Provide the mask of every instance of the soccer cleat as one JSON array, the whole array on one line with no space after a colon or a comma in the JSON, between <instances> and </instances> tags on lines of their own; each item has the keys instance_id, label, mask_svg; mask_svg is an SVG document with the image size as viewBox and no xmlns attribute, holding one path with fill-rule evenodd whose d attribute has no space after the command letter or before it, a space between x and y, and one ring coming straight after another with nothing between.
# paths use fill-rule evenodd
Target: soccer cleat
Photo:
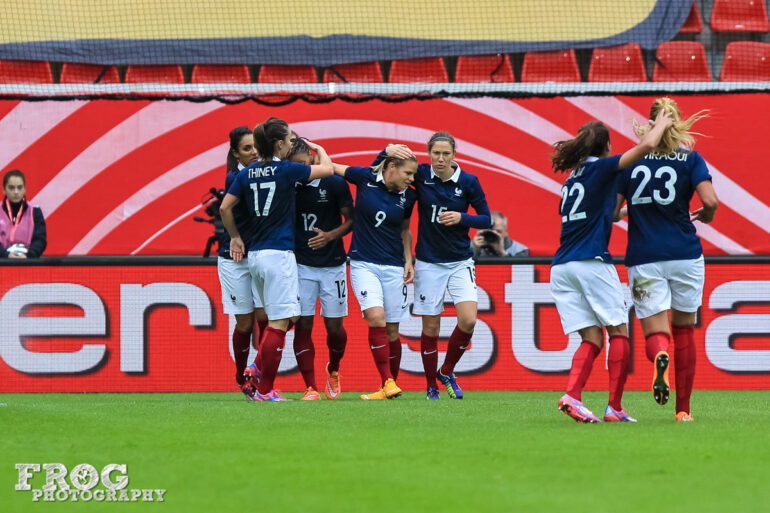
<instances>
[{"instance_id":1,"label":"soccer cleat","mask_svg":"<svg viewBox=\"0 0 770 513\"><path fill-rule=\"evenodd\" d=\"M439 392L437 388L435 387L429 387L427 391L427 399L430 400L439 400L440 398Z\"/></svg>"},{"instance_id":2,"label":"soccer cleat","mask_svg":"<svg viewBox=\"0 0 770 513\"><path fill-rule=\"evenodd\" d=\"M450 371L449 375L444 375L441 371L441 369L438 369L437 376L440 382L445 386L450 397L454 399L463 399L463 391L459 386L456 380L454 373Z\"/></svg>"},{"instance_id":3,"label":"soccer cleat","mask_svg":"<svg viewBox=\"0 0 770 513\"><path fill-rule=\"evenodd\" d=\"M282 396L275 390L272 390L266 394L261 394L257 391L255 391L254 396L254 401L288 401L290 400Z\"/></svg>"},{"instance_id":4,"label":"soccer cleat","mask_svg":"<svg viewBox=\"0 0 770 513\"><path fill-rule=\"evenodd\" d=\"M256 390L257 389L248 382L244 382L244 383L240 388L242 392L247 398L248 399L252 401L255 400L254 397Z\"/></svg>"},{"instance_id":5,"label":"soccer cleat","mask_svg":"<svg viewBox=\"0 0 770 513\"><path fill-rule=\"evenodd\" d=\"M381 390L382 390L388 399L392 399L401 396L402 391L397 385L394 379L390 378L385 381L385 382Z\"/></svg>"},{"instance_id":6,"label":"soccer cleat","mask_svg":"<svg viewBox=\"0 0 770 513\"><path fill-rule=\"evenodd\" d=\"M387 400L388 398L383 390L384 389L381 389L377 391L369 394L363 394L359 397L363 400Z\"/></svg>"},{"instance_id":7,"label":"soccer cleat","mask_svg":"<svg viewBox=\"0 0 770 513\"><path fill-rule=\"evenodd\" d=\"M329 372L328 368L329 364L327 361L326 368L327 381L325 393L327 399L333 400L338 398L340 394L341 390L340 381L340 375L338 371Z\"/></svg>"},{"instance_id":8,"label":"soccer cleat","mask_svg":"<svg viewBox=\"0 0 770 513\"><path fill-rule=\"evenodd\" d=\"M558 409L560 410L572 418L577 422L588 423L602 423L582 402L577 400L565 393L560 399L558 403Z\"/></svg>"},{"instance_id":9,"label":"soccer cleat","mask_svg":"<svg viewBox=\"0 0 770 513\"><path fill-rule=\"evenodd\" d=\"M250 364L244 371L243 375L246 383L250 383L255 387L255 389L261 378L261 373L254 363Z\"/></svg>"},{"instance_id":10,"label":"soccer cleat","mask_svg":"<svg viewBox=\"0 0 770 513\"><path fill-rule=\"evenodd\" d=\"M670 390L668 373L669 361L669 356L665 351L661 351L656 356L654 361L655 369L652 390L655 401L660 405L664 405L668 402Z\"/></svg>"},{"instance_id":11,"label":"soccer cleat","mask_svg":"<svg viewBox=\"0 0 770 513\"><path fill-rule=\"evenodd\" d=\"M683 422L694 421L693 417L687 412L677 412L675 416L677 421Z\"/></svg>"},{"instance_id":12,"label":"soccer cleat","mask_svg":"<svg viewBox=\"0 0 770 513\"><path fill-rule=\"evenodd\" d=\"M320 395L316 390L311 387L308 387L304 393L300 400L304 401L321 400L321 396Z\"/></svg>"},{"instance_id":13,"label":"soccer cleat","mask_svg":"<svg viewBox=\"0 0 770 513\"><path fill-rule=\"evenodd\" d=\"M603 420L605 422L637 422L637 420L629 415L627 413L623 407L618 411L607 405L604 413Z\"/></svg>"}]
</instances>

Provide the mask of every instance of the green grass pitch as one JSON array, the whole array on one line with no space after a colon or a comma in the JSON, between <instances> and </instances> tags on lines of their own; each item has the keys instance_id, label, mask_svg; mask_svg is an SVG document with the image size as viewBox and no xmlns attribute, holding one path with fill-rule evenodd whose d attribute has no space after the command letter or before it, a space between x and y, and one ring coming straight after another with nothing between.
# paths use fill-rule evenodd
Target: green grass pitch
<instances>
[{"instance_id":1,"label":"green grass pitch","mask_svg":"<svg viewBox=\"0 0 770 513\"><path fill-rule=\"evenodd\" d=\"M659 512L770 512L770 394L766 391L695 391L693 423L675 423L672 404L662 407L654 403L649 392L626 392L624 404L639 424L577 425L555 408L560 392L467 392L464 401L450 401L444 392L439 402L426 402L423 393L408 393L396 400L365 402L349 391L337 401L274 403L249 403L238 393L150 394L0 394L0 511L119 511L152 509L159 512L391 512ZM88 502L32 503L31 492L13 491L18 478L15 463L63 463L69 468L88 462L99 470L108 463L128 464L129 488L167 489L164 504ZM596 413L603 412L607 392L586 392L583 401ZM33 488L41 488L45 479L39 474L29 481Z\"/></svg>"}]
</instances>

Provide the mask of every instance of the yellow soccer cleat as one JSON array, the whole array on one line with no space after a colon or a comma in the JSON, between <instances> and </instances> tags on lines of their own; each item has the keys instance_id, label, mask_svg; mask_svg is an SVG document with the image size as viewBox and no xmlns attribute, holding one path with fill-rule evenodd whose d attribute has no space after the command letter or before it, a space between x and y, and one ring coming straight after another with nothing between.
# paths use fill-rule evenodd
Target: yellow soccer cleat
<instances>
[{"instance_id":1,"label":"yellow soccer cleat","mask_svg":"<svg viewBox=\"0 0 770 513\"><path fill-rule=\"evenodd\" d=\"M397 385L394 379L390 378L385 381L382 390L388 399L392 399L401 396L402 391Z\"/></svg>"},{"instance_id":2,"label":"yellow soccer cleat","mask_svg":"<svg viewBox=\"0 0 770 513\"><path fill-rule=\"evenodd\" d=\"M359 397L363 400L384 400L388 399L388 398L383 390L384 389L381 389L377 391L369 394L364 394Z\"/></svg>"}]
</instances>

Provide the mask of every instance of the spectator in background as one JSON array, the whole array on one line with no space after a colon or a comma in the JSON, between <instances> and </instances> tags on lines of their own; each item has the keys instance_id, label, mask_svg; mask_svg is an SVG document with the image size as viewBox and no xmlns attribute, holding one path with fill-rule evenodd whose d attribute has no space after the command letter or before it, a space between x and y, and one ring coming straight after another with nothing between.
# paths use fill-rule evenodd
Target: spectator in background
<instances>
[{"instance_id":1,"label":"spectator in background","mask_svg":"<svg viewBox=\"0 0 770 513\"><path fill-rule=\"evenodd\" d=\"M26 185L24 174L18 170L10 170L3 176L3 188L4 196L0 213L0 258L24 259L41 257L47 245L46 225L43 214L40 208L29 203L25 197Z\"/></svg>"},{"instance_id":2,"label":"spectator in background","mask_svg":"<svg viewBox=\"0 0 770 513\"><path fill-rule=\"evenodd\" d=\"M530 252L528 247L510 238L508 234L508 226L507 219L500 211L492 211L491 213L493 224L491 229L479 230L471 241L471 245L474 252L474 258L479 257L497 257L520 256L529 256Z\"/></svg>"}]
</instances>

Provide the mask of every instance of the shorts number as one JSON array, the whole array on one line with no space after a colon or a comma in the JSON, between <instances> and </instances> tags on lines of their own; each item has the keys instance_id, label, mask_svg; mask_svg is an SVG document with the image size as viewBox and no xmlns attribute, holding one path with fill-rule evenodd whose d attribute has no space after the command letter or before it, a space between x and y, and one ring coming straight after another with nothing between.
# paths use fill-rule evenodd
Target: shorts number
<instances>
[{"instance_id":1,"label":"shorts number","mask_svg":"<svg viewBox=\"0 0 770 513\"><path fill-rule=\"evenodd\" d=\"M568 215L562 215L562 223L565 223L569 221L581 220L586 218L586 213L577 211L585 195L585 187L580 183L576 181L568 191L567 185L561 188L562 199L560 211L563 211L568 197L578 194Z\"/></svg>"},{"instance_id":2,"label":"shorts number","mask_svg":"<svg viewBox=\"0 0 770 513\"><path fill-rule=\"evenodd\" d=\"M269 213L276 187L276 182L264 182L262 183L250 183L250 186L253 191L256 216L267 216ZM259 201L258 184L260 189L268 189L267 197L261 213L259 207Z\"/></svg>"},{"instance_id":3,"label":"shorts number","mask_svg":"<svg viewBox=\"0 0 770 513\"><path fill-rule=\"evenodd\" d=\"M377 223L375 224L375 228L380 226L386 218L387 214L383 211L378 211L375 216Z\"/></svg>"},{"instance_id":4,"label":"shorts number","mask_svg":"<svg viewBox=\"0 0 770 513\"><path fill-rule=\"evenodd\" d=\"M315 224L317 221L317 216L311 212L310 214L302 213L302 216L304 224L304 230L309 232L313 231Z\"/></svg>"},{"instance_id":5,"label":"shorts number","mask_svg":"<svg viewBox=\"0 0 770 513\"><path fill-rule=\"evenodd\" d=\"M447 207L439 207L436 205L431 205L432 209L431 222L437 223L439 220L440 215L447 210Z\"/></svg>"},{"instance_id":6,"label":"shorts number","mask_svg":"<svg viewBox=\"0 0 770 513\"><path fill-rule=\"evenodd\" d=\"M407 304L407 300L408 294L407 295L408 288L407 290L407 285L403 285L402 292L404 299L403 304Z\"/></svg>"},{"instance_id":7,"label":"shorts number","mask_svg":"<svg viewBox=\"0 0 770 513\"><path fill-rule=\"evenodd\" d=\"M472 283L475 283L475 268L469 267L467 267L470 277Z\"/></svg>"},{"instance_id":8,"label":"shorts number","mask_svg":"<svg viewBox=\"0 0 770 513\"><path fill-rule=\"evenodd\" d=\"M342 279L344 280L335 280L335 283L337 288L338 298L341 299L346 297L346 280Z\"/></svg>"},{"instance_id":9,"label":"shorts number","mask_svg":"<svg viewBox=\"0 0 770 513\"><path fill-rule=\"evenodd\" d=\"M635 191L631 199L631 205L644 204L650 204L653 200L657 203L663 205L667 205L673 202L676 196L676 189L674 188L677 178L677 173L671 166L663 166L656 170L654 177L658 180L665 175L669 175L663 185L666 195L662 195L660 189L653 189L653 193L652 197L642 195L646 186L651 179L652 175L651 171L647 166L641 165L634 168L631 174L631 179L635 179L641 173L642 179Z\"/></svg>"}]
</instances>

